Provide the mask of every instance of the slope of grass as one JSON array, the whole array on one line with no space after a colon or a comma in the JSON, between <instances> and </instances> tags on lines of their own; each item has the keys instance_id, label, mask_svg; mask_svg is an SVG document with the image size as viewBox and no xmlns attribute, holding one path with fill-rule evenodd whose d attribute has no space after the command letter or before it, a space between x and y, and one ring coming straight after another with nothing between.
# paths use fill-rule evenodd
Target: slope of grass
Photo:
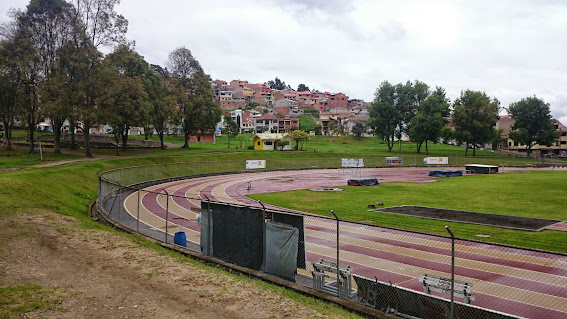
<instances>
[{"instance_id":1,"label":"slope of grass","mask_svg":"<svg viewBox=\"0 0 567 319\"><path fill-rule=\"evenodd\" d=\"M0 171L0 218L7 218L22 213L31 213L48 210L73 217L82 222L77 226L71 226L81 229L100 229L111 232L118 231L90 220L87 213L88 205L94 201L97 195L98 180L97 172L119 167L139 165L163 164L176 162L199 161L203 163L210 163L230 158L233 154L211 154L207 155L134 158L118 158L93 161L77 162L61 166ZM36 286L14 286L10 287L0 287L0 318L17 317L32 310L56 310L61 301L57 294L52 289ZM359 317L339 308L273 285L245 278L239 278L245 281L253 282L266 289L275 291L323 314L332 314L336 316L348 318L357 318ZM176 255L185 262L197 263L188 258L171 252L156 244L132 235L122 234L142 246L157 250L162 253ZM199 265L213 272L221 270L201 264Z\"/></svg>"},{"instance_id":2,"label":"slope of grass","mask_svg":"<svg viewBox=\"0 0 567 319\"><path fill-rule=\"evenodd\" d=\"M462 238L479 239L476 234L491 235L489 241L563 252L567 252L567 232L551 231L534 232L510 230L493 227L439 221L392 214L369 212L367 206L381 200L387 207L405 205L414 205L509 215L561 220L566 220L563 199L567 197L567 172L543 172L528 171L517 173L470 176L461 178L445 178L436 183L385 183L379 186L368 187L340 186L346 190L339 192L313 192L305 190L277 193L254 194L249 196L260 201L280 206L332 217L329 210L334 210L342 220L363 221L386 226L447 235L444 226L449 225L457 236Z\"/></svg>"}]
</instances>

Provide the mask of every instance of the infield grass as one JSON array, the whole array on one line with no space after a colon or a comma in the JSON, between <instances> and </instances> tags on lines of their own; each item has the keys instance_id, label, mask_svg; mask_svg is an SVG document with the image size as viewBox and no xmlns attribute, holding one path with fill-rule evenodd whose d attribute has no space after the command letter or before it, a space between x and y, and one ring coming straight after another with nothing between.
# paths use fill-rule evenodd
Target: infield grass
<instances>
[{"instance_id":1,"label":"infield grass","mask_svg":"<svg viewBox=\"0 0 567 319\"><path fill-rule=\"evenodd\" d=\"M387 213L369 212L367 205L382 201L385 207L411 205L442 208L508 215L560 220L567 220L564 200L567 196L567 172L551 171L524 171L524 172L444 178L434 183L384 183L380 186L362 187L337 185L345 190L341 192L315 192L304 190L276 193L253 194L249 196L257 200L279 206L331 217L331 209L342 219L416 231L447 235L444 225L449 225L457 237L472 239L561 252L567 252L567 232L545 230L540 232L520 231L487 226L448 222ZM478 234L489 235L490 238L477 237Z\"/></svg>"}]
</instances>

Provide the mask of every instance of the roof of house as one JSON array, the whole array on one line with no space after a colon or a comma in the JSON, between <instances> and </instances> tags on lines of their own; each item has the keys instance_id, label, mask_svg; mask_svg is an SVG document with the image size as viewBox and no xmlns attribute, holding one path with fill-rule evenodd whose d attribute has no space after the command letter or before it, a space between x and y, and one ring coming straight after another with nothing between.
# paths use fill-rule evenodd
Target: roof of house
<instances>
[{"instance_id":1,"label":"roof of house","mask_svg":"<svg viewBox=\"0 0 567 319\"><path fill-rule=\"evenodd\" d=\"M284 133L257 133L250 139L253 140L256 136L261 140L280 140L290 134Z\"/></svg>"},{"instance_id":2,"label":"roof of house","mask_svg":"<svg viewBox=\"0 0 567 319\"><path fill-rule=\"evenodd\" d=\"M564 125L558 120L554 120L558 126L558 127L557 131L560 132L565 132L567 131L567 127Z\"/></svg>"}]
</instances>

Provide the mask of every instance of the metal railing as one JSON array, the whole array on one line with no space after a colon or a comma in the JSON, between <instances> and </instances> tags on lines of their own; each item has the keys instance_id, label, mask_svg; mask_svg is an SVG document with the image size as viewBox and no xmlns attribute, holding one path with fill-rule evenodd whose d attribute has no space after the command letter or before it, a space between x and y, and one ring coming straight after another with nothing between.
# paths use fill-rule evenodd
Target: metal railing
<instances>
[{"instance_id":1,"label":"metal railing","mask_svg":"<svg viewBox=\"0 0 567 319\"><path fill-rule=\"evenodd\" d=\"M336 292L339 297L355 300L378 310L402 317L437 318L478 318L541 317L558 318L567 315L567 256L558 253L546 252L455 238L451 231L451 236L440 236L342 220L336 214L334 218L307 214L303 215L303 238L299 245L304 247L304 265L297 268L296 282ZM198 222L197 214L208 209L200 207L202 199L208 203L228 202L233 206L264 210L266 220L271 219L269 212L286 213L270 205L267 210L260 204L247 205L237 204L230 198L209 198L215 185L241 178L244 185L246 170L244 160L181 163L131 167L107 171L99 174L98 202L104 214L131 230L171 244L171 236L183 232L186 236L186 248L218 257L212 251L212 213L209 208L206 223ZM290 160L270 159L267 163L267 170L339 168L342 162L336 158L307 158ZM455 293L456 282L466 282L472 293L468 292L472 305L468 305L461 292ZM365 166L386 166L385 158L364 158ZM345 269L352 270L354 283L348 282L354 293L345 293ZM433 285L424 291L424 274L440 280L439 287ZM333 265L338 269L328 275L318 272L315 263L328 266ZM404 157L404 166L422 166L423 159ZM470 159L450 158L451 167L467 164ZM264 258L265 251L250 251L250 259ZM203 247L201 227L207 227L207 246ZM498 164L498 158L487 158L482 164ZM256 228L249 236L266 236ZM443 281L451 282L450 289L443 289Z\"/></svg>"}]
</instances>

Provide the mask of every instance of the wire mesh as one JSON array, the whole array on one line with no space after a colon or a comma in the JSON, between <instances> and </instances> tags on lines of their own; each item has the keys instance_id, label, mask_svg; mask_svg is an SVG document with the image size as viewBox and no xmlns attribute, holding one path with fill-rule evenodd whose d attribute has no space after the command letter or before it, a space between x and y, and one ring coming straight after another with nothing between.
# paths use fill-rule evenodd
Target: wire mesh
<instances>
[{"instance_id":1,"label":"wire mesh","mask_svg":"<svg viewBox=\"0 0 567 319\"><path fill-rule=\"evenodd\" d=\"M298 246L304 250L297 260L297 281L345 298L356 300L370 307L396 315L424 318L508 318L520 317L541 318L559 318L567 316L567 256L563 254L488 243L484 241L455 239L455 265L453 287L454 305L451 313L451 290L447 284L452 276L451 267L451 238L442 236L372 225L375 221L355 222L340 220L337 241L337 221L333 218L304 214L301 223L290 217L289 212L279 211L265 216L269 220L290 225L301 230ZM214 255L215 249L212 245L215 226L211 219L204 223L198 219L203 209L201 201L209 197L218 202L235 203L234 195L247 186L246 182L235 186L234 194L215 192L222 180L214 174L231 172L233 180L246 180L245 161L230 161L160 164L107 171L99 175L99 204L105 214L129 229L151 237ZM307 158L290 161L278 159L268 161L267 170L285 169L340 168L340 158ZM403 166L423 166L423 157L404 157ZM385 158L369 157L364 159L366 166L386 166ZM449 161L455 165L469 164L469 158L450 157ZM210 240L202 243L201 228L207 227ZM240 203L238 207L260 208L260 204L249 201L247 205ZM500 160L496 157L486 159L483 163L499 165ZM257 229L248 235L252 238L265 235ZM225 230L224 234L217 229L217 236L227 236L231 231ZM183 233L185 242L177 241L179 233ZM257 261L258 255L248 255L248 259ZM233 226L245 228L232 220ZM455 235L459 238L459 230L455 229ZM213 174L208 177L199 177L204 174ZM552 243L559 246L566 243ZM337 265L337 244L339 248Z\"/></svg>"}]
</instances>

